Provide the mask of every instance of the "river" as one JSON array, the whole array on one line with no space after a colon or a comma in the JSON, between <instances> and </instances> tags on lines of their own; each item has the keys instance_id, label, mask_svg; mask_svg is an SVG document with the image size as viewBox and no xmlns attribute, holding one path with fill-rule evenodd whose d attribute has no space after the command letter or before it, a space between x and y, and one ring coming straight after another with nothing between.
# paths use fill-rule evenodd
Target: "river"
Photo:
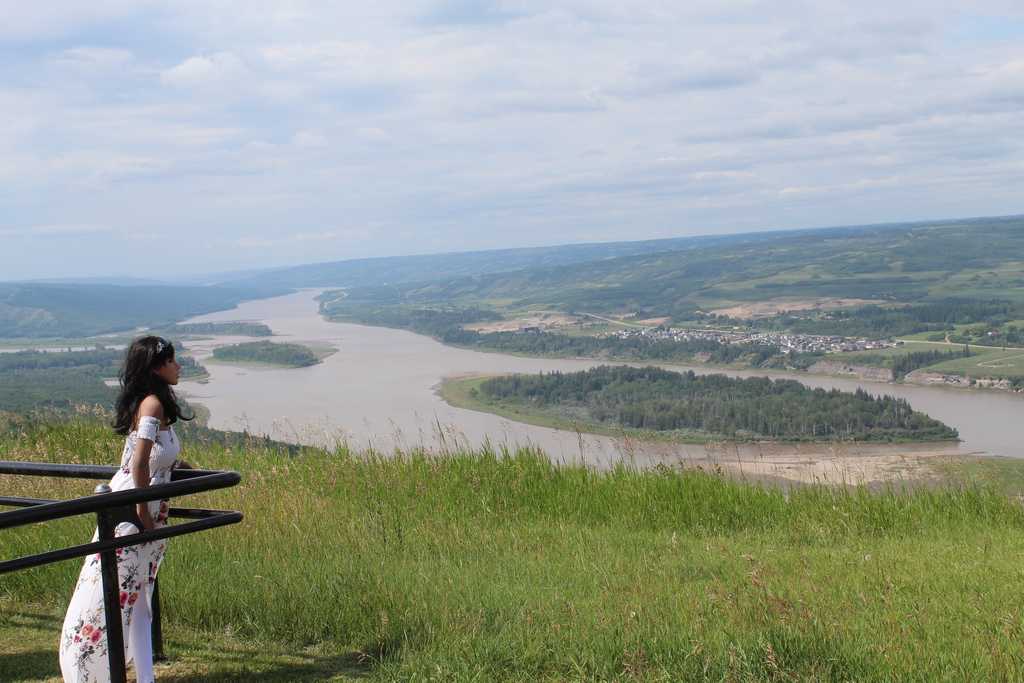
<instances>
[{"instance_id":1,"label":"river","mask_svg":"<svg viewBox=\"0 0 1024 683\"><path fill-rule=\"evenodd\" d=\"M211 371L208 383L182 382L180 392L211 410L210 427L248 431L292 442L331 445L343 440L354 446L369 446L386 452L420 445L439 450L483 443L538 446L556 460L582 460L605 465L627 456L642 466L660 462L696 461L716 456L712 447L586 435L518 423L490 414L451 407L435 394L438 385L447 378L476 373L528 373L583 370L598 365L599 361L525 358L447 347L429 338L402 330L325 322L317 313L316 290L306 290L286 296L244 303L234 309L193 318L190 322L260 321L275 332L274 340L338 349L315 367L284 369L218 364L207 361L214 346L250 340L239 337L186 343L190 352ZM742 371L726 373L735 376L765 375L795 379L810 386L895 395L907 399L914 408L959 429L962 443L856 446L857 454L972 453L1024 458L1016 423L1024 413L1024 394L870 383L851 379L794 374ZM763 456L765 452L820 453L824 447L762 446L728 447L738 458ZM692 369L697 373L723 372L717 368L662 366L671 369Z\"/></svg>"}]
</instances>

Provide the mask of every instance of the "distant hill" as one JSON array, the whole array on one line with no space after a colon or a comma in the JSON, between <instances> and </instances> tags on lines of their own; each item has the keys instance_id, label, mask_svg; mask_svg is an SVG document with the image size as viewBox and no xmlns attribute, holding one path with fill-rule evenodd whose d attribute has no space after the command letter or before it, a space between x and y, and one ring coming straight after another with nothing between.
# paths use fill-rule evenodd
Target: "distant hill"
<instances>
[{"instance_id":1,"label":"distant hill","mask_svg":"<svg viewBox=\"0 0 1024 683\"><path fill-rule=\"evenodd\" d=\"M44 284L105 285L130 286L160 286L167 283L157 279L150 279L125 276L111 276L109 277L51 278L11 281L4 284Z\"/></svg>"},{"instance_id":2,"label":"distant hill","mask_svg":"<svg viewBox=\"0 0 1024 683\"><path fill-rule=\"evenodd\" d=\"M243 301L257 298L253 291L220 287L131 286L21 283L0 283L0 338L25 337L31 338L54 337L70 338L133 330L139 327L164 326L197 315L231 308ZM283 289L264 291L264 296L288 292Z\"/></svg>"},{"instance_id":3,"label":"distant hill","mask_svg":"<svg viewBox=\"0 0 1024 683\"><path fill-rule=\"evenodd\" d=\"M492 274L551 268L638 255L685 251L718 246L759 243L792 237L797 238L816 235L853 234L868 231L951 225L974 221L1003 220L999 219L969 219L862 226L837 227L619 242L562 245L556 246L357 259L305 265L241 275L196 276L193 281L242 288L257 286L290 287L354 287L413 282L422 283Z\"/></svg>"},{"instance_id":4,"label":"distant hill","mask_svg":"<svg viewBox=\"0 0 1024 683\"><path fill-rule=\"evenodd\" d=\"M361 301L379 304L422 304L492 300L512 301L511 307L548 306L589 311L649 310L654 315L672 315L679 310L782 299L850 298L906 302L951 297L1024 300L1024 216L841 229L810 230L780 234L763 233L756 239L704 245L683 251L632 254L610 259L436 281L354 289L338 305L349 306Z\"/></svg>"},{"instance_id":5,"label":"distant hill","mask_svg":"<svg viewBox=\"0 0 1024 683\"><path fill-rule=\"evenodd\" d=\"M299 266L261 273L252 277L227 281L221 284L242 288L254 285L296 287L350 287L411 282L426 282L494 273L561 266L633 255L679 251L717 245L756 242L774 239L781 235L795 234L799 231L786 231L622 242L566 245L543 247L357 259Z\"/></svg>"}]
</instances>

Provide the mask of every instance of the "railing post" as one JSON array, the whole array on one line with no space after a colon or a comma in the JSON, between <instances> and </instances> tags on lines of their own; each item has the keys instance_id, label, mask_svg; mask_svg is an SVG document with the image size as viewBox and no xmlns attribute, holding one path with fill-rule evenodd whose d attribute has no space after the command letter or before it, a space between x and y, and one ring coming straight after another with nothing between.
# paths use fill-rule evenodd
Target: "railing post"
<instances>
[{"instance_id":1,"label":"railing post","mask_svg":"<svg viewBox=\"0 0 1024 683\"><path fill-rule=\"evenodd\" d=\"M102 584L103 588L108 661L111 683L127 683L127 676L120 599L120 590L116 550L100 552ZM97 510L99 540L106 540L114 538L117 521L115 510ZM108 484L99 484L95 489L96 494L110 493L111 489Z\"/></svg>"}]
</instances>

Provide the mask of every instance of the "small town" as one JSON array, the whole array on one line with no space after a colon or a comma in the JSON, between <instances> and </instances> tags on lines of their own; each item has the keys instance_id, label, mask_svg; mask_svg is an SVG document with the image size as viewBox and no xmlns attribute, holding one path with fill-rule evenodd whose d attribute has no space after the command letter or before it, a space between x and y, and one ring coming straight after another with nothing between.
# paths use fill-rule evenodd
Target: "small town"
<instances>
[{"instance_id":1,"label":"small town","mask_svg":"<svg viewBox=\"0 0 1024 683\"><path fill-rule=\"evenodd\" d=\"M854 339L839 336L828 336L766 332L726 332L715 330L676 329L668 328L632 328L597 334L599 338L617 337L622 338L644 337L677 341L710 340L725 344L746 342L777 347L784 352L817 352L834 353L869 350L903 346L903 341Z\"/></svg>"}]
</instances>

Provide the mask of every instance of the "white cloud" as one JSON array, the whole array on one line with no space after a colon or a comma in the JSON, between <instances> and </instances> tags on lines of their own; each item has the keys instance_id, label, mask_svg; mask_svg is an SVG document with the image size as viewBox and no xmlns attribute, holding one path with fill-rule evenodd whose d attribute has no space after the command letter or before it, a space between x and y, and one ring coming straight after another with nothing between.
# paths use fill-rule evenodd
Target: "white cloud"
<instances>
[{"instance_id":1,"label":"white cloud","mask_svg":"<svg viewBox=\"0 0 1024 683\"><path fill-rule=\"evenodd\" d=\"M984 77L983 92L987 98L994 101L1021 104L1024 100L1024 59L1018 59L997 66L986 73Z\"/></svg>"},{"instance_id":2,"label":"white cloud","mask_svg":"<svg viewBox=\"0 0 1024 683\"><path fill-rule=\"evenodd\" d=\"M83 66L109 68L124 64L132 60L132 54L126 50L97 47L79 47L65 50L58 61Z\"/></svg>"},{"instance_id":3,"label":"white cloud","mask_svg":"<svg viewBox=\"0 0 1024 683\"><path fill-rule=\"evenodd\" d=\"M389 146L395 143L388 134L380 128L374 127L362 127L356 129L353 133L354 137L359 141L364 144L372 146Z\"/></svg>"},{"instance_id":4,"label":"white cloud","mask_svg":"<svg viewBox=\"0 0 1024 683\"><path fill-rule=\"evenodd\" d=\"M755 83L761 78L749 59L741 58L725 59L702 55L695 55L682 63L635 62L624 66L616 79L602 90L610 94L626 98L649 97L660 95L675 94L693 90L732 88Z\"/></svg>"},{"instance_id":5,"label":"white cloud","mask_svg":"<svg viewBox=\"0 0 1024 683\"><path fill-rule=\"evenodd\" d=\"M371 45L363 40L350 43L338 41L321 41L313 44L303 44L279 45L261 48L260 52L271 62L294 67L306 63L315 63L321 65L337 65L356 66L365 64L371 52Z\"/></svg>"},{"instance_id":6,"label":"white cloud","mask_svg":"<svg viewBox=\"0 0 1024 683\"><path fill-rule=\"evenodd\" d=\"M301 131L293 136L292 142L296 147L305 148L314 148L325 147L328 143L326 138L320 131Z\"/></svg>"},{"instance_id":7,"label":"white cloud","mask_svg":"<svg viewBox=\"0 0 1024 683\"><path fill-rule=\"evenodd\" d=\"M313 233L309 232L292 235L287 238L288 241L298 242L307 241L330 241L340 239L344 239L348 240L355 239L366 240L372 237L371 233L367 230L333 230L319 233Z\"/></svg>"},{"instance_id":8,"label":"white cloud","mask_svg":"<svg viewBox=\"0 0 1024 683\"><path fill-rule=\"evenodd\" d=\"M274 246L280 242L278 240L268 239L261 236L248 236L235 239L226 239L216 240L221 244L225 245L231 248L265 248Z\"/></svg>"},{"instance_id":9,"label":"white cloud","mask_svg":"<svg viewBox=\"0 0 1024 683\"><path fill-rule=\"evenodd\" d=\"M166 164L160 161L149 158L117 156L99 163L87 176L73 180L72 185L77 187L95 189L107 187L111 183L123 182L150 176L166 168Z\"/></svg>"},{"instance_id":10,"label":"white cloud","mask_svg":"<svg viewBox=\"0 0 1024 683\"><path fill-rule=\"evenodd\" d=\"M244 144L242 148L243 152L260 153L266 153L274 150L275 146L264 141L256 139L258 140L252 140Z\"/></svg>"},{"instance_id":11,"label":"white cloud","mask_svg":"<svg viewBox=\"0 0 1024 683\"><path fill-rule=\"evenodd\" d=\"M219 86L233 83L249 74L241 59L229 52L218 52L206 57L190 57L174 67L160 72L160 81L164 84L183 89Z\"/></svg>"},{"instance_id":12,"label":"white cloud","mask_svg":"<svg viewBox=\"0 0 1024 683\"><path fill-rule=\"evenodd\" d=\"M756 174L738 171L702 171L697 173L693 174L693 178L699 181L715 181L724 180L728 181L747 180L757 178Z\"/></svg>"},{"instance_id":13,"label":"white cloud","mask_svg":"<svg viewBox=\"0 0 1024 683\"><path fill-rule=\"evenodd\" d=\"M787 187L778 192L780 196L791 195L796 195L819 194L826 192L826 188L822 187L816 187L802 186L800 187Z\"/></svg>"},{"instance_id":14,"label":"white cloud","mask_svg":"<svg viewBox=\"0 0 1024 683\"><path fill-rule=\"evenodd\" d=\"M466 107L467 112L477 115L491 116L513 113L570 113L593 112L608 109L604 99L596 93L584 92L556 92L532 90L510 92L497 92L486 98L481 98L475 107Z\"/></svg>"}]
</instances>

